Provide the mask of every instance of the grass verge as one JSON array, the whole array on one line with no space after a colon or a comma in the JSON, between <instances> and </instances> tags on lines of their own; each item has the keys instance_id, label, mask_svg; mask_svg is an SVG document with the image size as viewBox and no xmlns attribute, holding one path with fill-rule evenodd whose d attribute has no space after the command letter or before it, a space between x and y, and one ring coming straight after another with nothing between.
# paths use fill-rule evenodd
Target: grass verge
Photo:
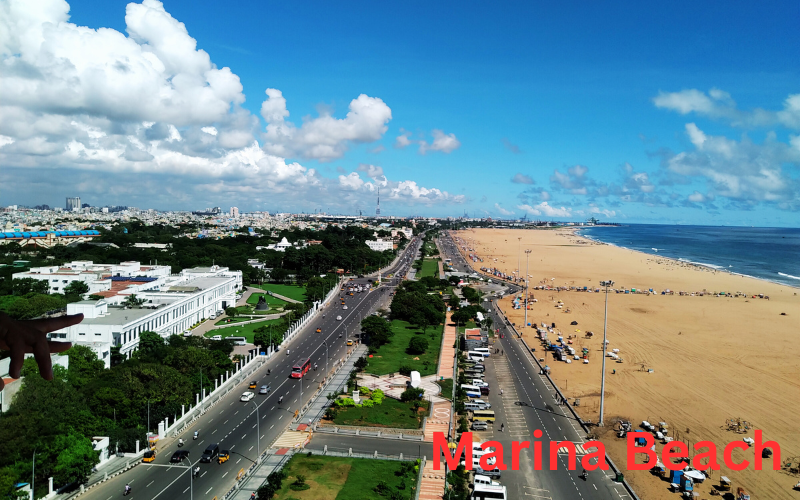
<instances>
[{"instance_id":1,"label":"grass verge","mask_svg":"<svg viewBox=\"0 0 800 500\"><path fill-rule=\"evenodd\" d=\"M438 277L438 259L430 258L425 258L421 270L415 275L419 278L422 278L428 276Z\"/></svg>"},{"instance_id":2,"label":"grass verge","mask_svg":"<svg viewBox=\"0 0 800 500\"><path fill-rule=\"evenodd\" d=\"M453 382L453 378L447 378L449 379L440 380L435 383L441 388L440 396L448 400L452 400Z\"/></svg>"},{"instance_id":3,"label":"grass verge","mask_svg":"<svg viewBox=\"0 0 800 500\"><path fill-rule=\"evenodd\" d=\"M411 326L407 321L393 320L390 325L394 333L389 343L380 347L374 356L368 359L368 365L364 371L379 375L399 372L401 367L405 366L413 370L419 371L421 376L430 375L436 373L442 339L443 325L430 326L425 334L421 329ZM406 350L410 340L416 335L424 335L429 344L426 352L422 354L408 354Z\"/></svg>"},{"instance_id":4,"label":"grass verge","mask_svg":"<svg viewBox=\"0 0 800 500\"><path fill-rule=\"evenodd\" d=\"M422 419L428 412L429 401L420 401L421 408L415 413L412 403L399 401L392 398L386 397L381 404L371 407L343 407L336 410L333 423L339 425L365 426L410 429L417 429L421 427Z\"/></svg>"},{"instance_id":5,"label":"grass verge","mask_svg":"<svg viewBox=\"0 0 800 500\"><path fill-rule=\"evenodd\" d=\"M407 500L414 498L414 488L416 484L418 471L414 467L403 462L341 457L322 456L297 454L293 456L283 469L287 476L275 499L282 500L363 500L379 498L396 498ZM292 491L291 486L297 479L298 475L304 476L306 484L310 486L306 491ZM377 489L383 489L383 494L379 493ZM400 494L392 497L392 493Z\"/></svg>"},{"instance_id":6,"label":"grass verge","mask_svg":"<svg viewBox=\"0 0 800 500\"><path fill-rule=\"evenodd\" d=\"M306 301L305 287L295 285L273 284L262 284L260 285L251 285L250 287L272 292L302 302Z\"/></svg>"},{"instance_id":7,"label":"grass verge","mask_svg":"<svg viewBox=\"0 0 800 500\"><path fill-rule=\"evenodd\" d=\"M216 335L220 335L224 338L231 336L242 336L246 338L248 343L253 343L254 331L257 328L271 324L280 324L282 320L280 319L276 319L272 320L267 320L241 325L235 325L228 327L209 331L204 336L209 338ZM278 343L282 338L283 331L276 327L275 332L275 342Z\"/></svg>"}]
</instances>

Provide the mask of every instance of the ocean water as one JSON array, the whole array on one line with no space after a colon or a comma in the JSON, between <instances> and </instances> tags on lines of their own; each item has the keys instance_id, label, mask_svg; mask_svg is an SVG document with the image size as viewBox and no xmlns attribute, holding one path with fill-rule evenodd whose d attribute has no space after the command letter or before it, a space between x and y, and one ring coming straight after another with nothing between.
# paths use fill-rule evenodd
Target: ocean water
<instances>
[{"instance_id":1,"label":"ocean water","mask_svg":"<svg viewBox=\"0 0 800 500\"><path fill-rule=\"evenodd\" d=\"M800 228L767 228L632 224L621 226L600 226L582 229L579 234L595 240L655 255L673 258L800 288Z\"/></svg>"}]
</instances>

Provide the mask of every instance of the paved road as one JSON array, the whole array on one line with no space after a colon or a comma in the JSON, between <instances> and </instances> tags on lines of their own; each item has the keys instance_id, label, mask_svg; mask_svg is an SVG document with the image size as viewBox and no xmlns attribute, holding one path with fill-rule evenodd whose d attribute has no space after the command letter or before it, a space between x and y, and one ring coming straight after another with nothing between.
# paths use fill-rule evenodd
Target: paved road
<instances>
[{"instance_id":1,"label":"paved road","mask_svg":"<svg viewBox=\"0 0 800 500\"><path fill-rule=\"evenodd\" d=\"M517 339L493 306L491 315L502 336L494 338L490 350L499 349L505 354L492 354L486 363L486 381L492 389L488 398L497 417L494 427L484 432L475 432L475 439L499 441L503 446L505 463L509 468L503 475L501 481L508 489L509 498L558 499L629 499L625 488L610 480L610 472L598 471L590 472L587 481L580 479L582 448L578 448L577 471L568 470L567 454L557 453L557 471L550 471L550 441L570 441L580 446L585 440L585 435L568 410L558 405L553 396L554 390L539 373L538 368L522 342ZM441 237L440 245L459 271L470 273L474 271L458 252L450 237ZM511 471L511 441L531 441L530 449L520 453L520 471ZM542 470L536 471L533 467L533 441L542 441ZM533 432L538 429L544 433L541 439L534 439ZM509 285L509 292L519 291L517 287ZM502 387L503 395L498 394ZM500 431L501 423L505 427Z\"/></svg>"},{"instance_id":2,"label":"paved road","mask_svg":"<svg viewBox=\"0 0 800 500\"><path fill-rule=\"evenodd\" d=\"M323 377L326 358L326 344L330 370L335 361L344 357L347 349L345 343L359 328L359 320L387 302L391 288L398 284L400 278L393 278L374 291L344 296L349 309L343 310L339 301L335 300L305 328L286 346L268 361L252 378L259 385L270 385L272 390L269 395L259 395L250 403L239 402L240 393L247 391L248 379L232 391L182 434L187 441L183 449L189 451L190 462L180 465L170 465L169 458L178 448L175 439L169 438L160 443L158 457L153 464L141 464L133 469L91 489L82 498L109 500L121 494L126 483L131 484L132 492L128 499L169 500L177 498L194 498L205 499L220 498L232 487L241 468L247 469L257 457L259 449L263 452L282 433L291 421L295 411L307 403ZM221 449L231 449L231 460L224 464L200 464L199 459L204 449L211 443L218 443ZM299 360L307 358L319 365L318 371L311 371L302 379L290 379L292 365ZM402 275L412 261L409 257L398 261L397 268L389 271ZM403 254L413 255L418 248L419 240L414 239ZM198 478L190 480L189 468L197 467L201 470ZM191 439L193 431L198 431L200 436L196 442ZM366 283L367 279L356 279L355 283ZM278 402L283 395L283 404Z\"/></svg>"}]
</instances>

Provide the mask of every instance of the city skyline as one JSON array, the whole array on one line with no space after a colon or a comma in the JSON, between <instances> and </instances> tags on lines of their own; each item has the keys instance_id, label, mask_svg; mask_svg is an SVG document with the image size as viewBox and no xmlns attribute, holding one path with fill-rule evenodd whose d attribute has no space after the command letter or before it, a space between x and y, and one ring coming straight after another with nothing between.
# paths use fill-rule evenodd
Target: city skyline
<instances>
[{"instance_id":1,"label":"city skyline","mask_svg":"<svg viewBox=\"0 0 800 500\"><path fill-rule=\"evenodd\" d=\"M192 211L208 206L238 207L241 212L264 211L375 214L377 198L382 195L381 215L460 216L574 221L592 217L622 223L797 226L800 201L800 93L796 55L800 40L793 25L799 10L796 4L697 6L685 2L668 7L632 4L613 6L507 4L502 8L457 9L452 3L426 7L426 15L366 3L352 6L197 6L187 2L3 1L7 36L0 40L5 68L0 78L0 205L63 206L64 197L77 197L92 204Z\"/></svg>"}]
</instances>

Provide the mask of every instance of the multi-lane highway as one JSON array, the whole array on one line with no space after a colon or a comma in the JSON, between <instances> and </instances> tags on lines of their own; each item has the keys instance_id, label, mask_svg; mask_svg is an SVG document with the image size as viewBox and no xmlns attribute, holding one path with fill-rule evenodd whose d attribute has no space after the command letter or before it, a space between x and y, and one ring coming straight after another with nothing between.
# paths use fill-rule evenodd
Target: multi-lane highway
<instances>
[{"instance_id":1,"label":"multi-lane highway","mask_svg":"<svg viewBox=\"0 0 800 500\"><path fill-rule=\"evenodd\" d=\"M500 480L508 489L509 498L560 499L630 499L624 487L610 480L611 471L591 471L585 481L579 477L582 470L580 460L587 450L582 445L586 441L585 434L569 410L559 405L554 396L555 391L544 376L539 374L539 368L525 346L516 336L504 318L488 303L483 303L490 310L494 325L500 329L500 335L495 337L489 347L492 353L486 363L486 382L490 385L491 393L488 398L498 419L490 430L475 433L475 439L499 441L503 446L505 464L509 467ZM577 445L577 470L568 470L567 454L557 453L557 471L550 471L550 441L568 441ZM474 272L458 252L452 240L446 236L440 239L440 248L461 272ZM530 449L520 452L520 470L512 472L512 441L530 441ZM542 441L542 470L534 470L534 441ZM535 430L542 431L542 437L538 439L533 436ZM520 288L509 286L509 291L516 291ZM502 351L494 354L495 349Z\"/></svg>"},{"instance_id":2,"label":"multi-lane highway","mask_svg":"<svg viewBox=\"0 0 800 500\"><path fill-rule=\"evenodd\" d=\"M176 498L220 499L236 481L239 470L248 468L258 458L258 452L266 450L290 423L295 412L308 402L324 377L327 355L328 367L332 371L335 362L346 356L346 341L359 331L361 319L388 303L391 290L401 281L419 249L419 238L414 238L391 269L383 274L396 274L393 278L383 281L381 287L368 292L356 293L352 296L341 293L348 308L344 310L339 300L335 299L286 345L271 358L250 378L245 380L180 435L186 443L181 449L189 451L189 459L182 464L170 464L170 456L178 449L177 440L171 437L159 442L157 459L151 464L143 463L131 470L93 488L83 496L93 499L108 500L122 494L126 484L131 485L130 499L169 500ZM212 442L231 452L231 459L223 464L198 462L203 451ZM250 380L257 382L257 386L268 385L272 388L268 395L256 395L252 402L239 402L240 395L247 390ZM310 358L312 367L317 364L319 369L310 371L301 379L290 379L291 368L298 360ZM200 466L200 474L192 480L190 470ZM349 283L368 284L367 278L358 278ZM197 440L191 439L194 431L200 433Z\"/></svg>"}]
</instances>

